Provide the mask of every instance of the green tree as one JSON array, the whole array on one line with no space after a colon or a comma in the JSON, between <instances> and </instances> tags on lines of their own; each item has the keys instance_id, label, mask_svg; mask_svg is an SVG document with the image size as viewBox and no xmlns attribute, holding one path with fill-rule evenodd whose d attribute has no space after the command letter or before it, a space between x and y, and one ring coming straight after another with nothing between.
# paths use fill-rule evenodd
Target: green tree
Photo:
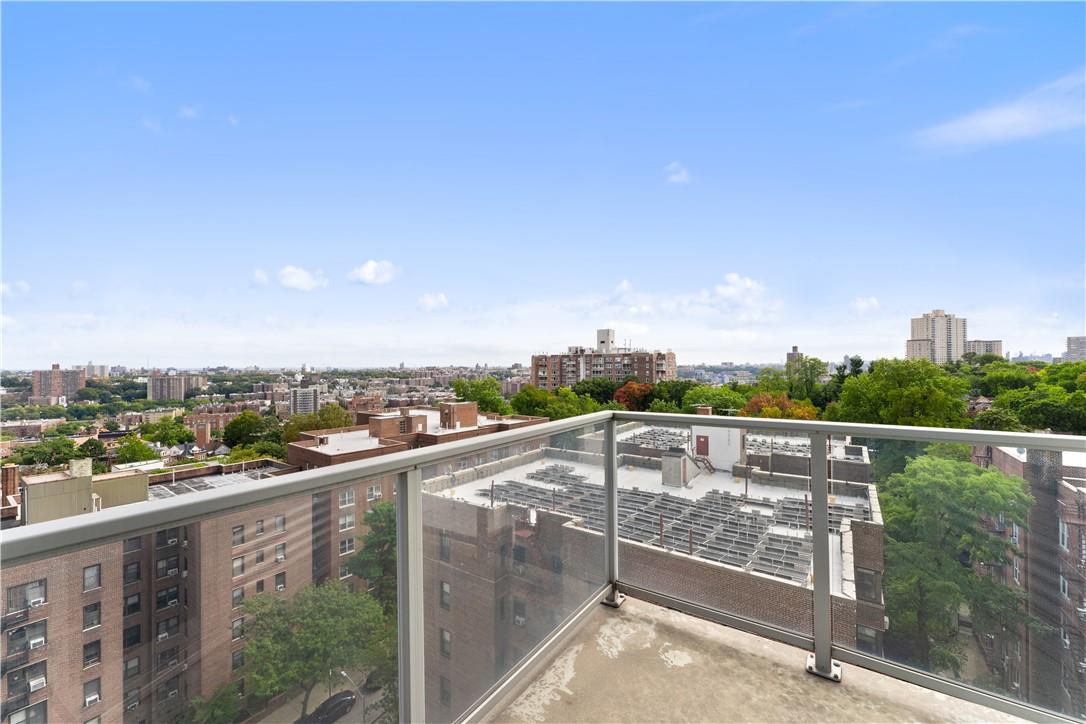
<instances>
[{"instance_id":1,"label":"green tree","mask_svg":"<svg viewBox=\"0 0 1086 724\"><path fill-rule=\"evenodd\" d=\"M1013 543L990 530L987 521L1002 515L1005 519L1023 525L1032 501L1024 480L966 462L933 455L925 455L909 461L903 472L891 475L880 487L879 494L885 525L887 570L884 582L887 615L893 623L886 639L887 651L926 670L960 672L965 647L958 633L957 614L963 604L968 606L978 631L995 633L997 627L1031 622L1024 609L1024 597L982 572L984 566L1009 564Z\"/></svg>"},{"instance_id":2,"label":"green tree","mask_svg":"<svg viewBox=\"0 0 1086 724\"><path fill-rule=\"evenodd\" d=\"M338 581L331 581L315 586L306 586L289 599L272 594L259 595L246 600L246 681L253 695L266 699L299 686L304 692L301 715L306 716L312 690L322 682L329 682L333 673L346 669L373 669L389 667L389 654L396 646L387 639L395 634L376 599L365 593L351 593Z\"/></svg>"},{"instance_id":3,"label":"green tree","mask_svg":"<svg viewBox=\"0 0 1086 724\"><path fill-rule=\"evenodd\" d=\"M543 416L553 397L549 391L530 385L525 385L518 393L511 398L510 403L513 410L516 414L528 416Z\"/></svg>"},{"instance_id":4,"label":"green tree","mask_svg":"<svg viewBox=\"0 0 1086 724\"><path fill-rule=\"evenodd\" d=\"M106 453L105 445L101 441L96 438L89 438L78 446L80 455L94 459L98 459L104 457Z\"/></svg>"},{"instance_id":5,"label":"green tree","mask_svg":"<svg viewBox=\"0 0 1086 724\"><path fill-rule=\"evenodd\" d=\"M758 371L756 387L758 391L771 393L788 394L790 387L790 382L787 374L783 371L777 368L767 367Z\"/></svg>"},{"instance_id":6,"label":"green tree","mask_svg":"<svg viewBox=\"0 0 1086 724\"><path fill-rule=\"evenodd\" d=\"M811 402L806 400L796 401L791 400L788 396L780 393L769 393L761 392L752 396L740 411L740 416L810 420L817 419L818 411Z\"/></svg>"},{"instance_id":7,"label":"green tree","mask_svg":"<svg viewBox=\"0 0 1086 724\"><path fill-rule=\"evenodd\" d=\"M1041 371L1040 375L1046 384L1062 386L1067 392L1072 393L1076 391L1086 391L1086 361L1070 362L1048 366Z\"/></svg>"},{"instance_id":8,"label":"green tree","mask_svg":"<svg viewBox=\"0 0 1086 724\"><path fill-rule=\"evenodd\" d=\"M1014 432L1027 430L1012 410L1004 408L993 407L979 413L973 420L972 427L981 430L1004 431Z\"/></svg>"},{"instance_id":9,"label":"green tree","mask_svg":"<svg viewBox=\"0 0 1086 724\"><path fill-rule=\"evenodd\" d=\"M1003 362L999 362L982 367L977 370L974 386L978 393L992 398L1006 390L1031 387L1035 386L1040 379L1039 375L1022 367Z\"/></svg>"},{"instance_id":10,"label":"green tree","mask_svg":"<svg viewBox=\"0 0 1086 724\"><path fill-rule=\"evenodd\" d=\"M495 378L489 376L482 379L476 380L457 379L452 381L452 387L459 401L475 401L480 412L486 412L498 414L509 414L511 409L509 404L504 399L501 392L501 383Z\"/></svg>"},{"instance_id":11,"label":"green tree","mask_svg":"<svg viewBox=\"0 0 1086 724\"><path fill-rule=\"evenodd\" d=\"M119 464L146 461L158 459L158 454L138 437L134 434L130 434L122 438L117 448L115 460Z\"/></svg>"},{"instance_id":12,"label":"green tree","mask_svg":"<svg viewBox=\"0 0 1086 724\"><path fill-rule=\"evenodd\" d=\"M657 398L658 399L653 399L648 408L648 412L671 413L681 413L681 408L669 399Z\"/></svg>"},{"instance_id":13,"label":"green tree","mask_svg":"<svg viewBox=\"0 0 1086 724\"><path fill-rule=\"evenodd\" d=\"M119 431L120 427L119 423L114 420L107 420L104 425L105 429L110 432L114 432Z\"/></svg>"},{"instance_id":14,"label":"green tree","mask_svg":"<svg viewBox=\"0 0 1086 724\"><path fill-rule=\"evenodd\" d=\"M229 724L240 716L241 709L237 686L231 683L219 686L207 700L197 697L190 701L183 719L184 724Z\"/></svg>"},{"instance_id":15,"label":"green tree","mask_svg":"<svg viewBox=\"0 0 1086 724\"><path fill-rule=\"evenodd\" d=\"M993 403L993 409L1009 410L1015 414L1024 426L1030 429L1050 429L1055 432L1075 434L1086 434L1086 392L1082 391L1068 392L1064 387L1050 384L1039 384L1032 389L1022 388L1006 391L997 396Z\"/></svg>"},{"instance_id":16,"label":"green tree","mask_svg":"<svg viewBox=\"0 0 1086 724\"><path fill-rule=\"evenodd\" d=\"M51 467L65 464L72 460L83 456L82 452L78 450L71 439L64 437L56 437L31 446L16 448L6 461L19 465L28 465L43 464Z\"/></svg>"},{"instance_id":17,"label":"green tree","mask_svg":"<svg viewBox=\"0 0 1086 724\"><path fill-rule=\"evenodd\" d=\"M746 397L741 393L726 387L712 387L704 385L700 385L689 390L684 396L682 402L682 411L686 413L694 413L697 406L704 405L712 406L714 415L723 415L734 414L746 405Z\"/></svg>"},{"instance_id":18,"label":"green tree","mask_svg":"<svg viewBox=\"0 0 1086 724\"><path fill-rule=\"evenodd\" d=\"M193 432L184 426L183 419L179 417L165 417L154 423L146 423L140 426L140 434L143 439L158 443L170 447L178 444L195 442L195 436Z\"/></svg>"},{"instance_id":19,"label":"green tree","mask_svg":"<svg viewBox=\"0 0 1086 724\"><path fill-rule=\"evenodd\" d=\"M381 501L374 504L365 514L364 521L368 529L367 533L360 538L361 548L348 562L348 568L352 573L364 579L371 586L374 598L382 605L386 613L393 614L396 608L397 588L396 563L396 516L395 505L389 501Z\"/></svg>"},{"instance_id":20,"label":"green tree","mask_svg":"<svg viewBox=\"0 0 1086 724\"><path fill-rule=\"evenodd\" d=\"M659 382L654 385L650 399L651 401L660 400L666 401L672 403L677 409L681 409L686 393L699 386L694 380L682 379L675 380L668 380Z\"/></svg>"},{"instance_id":21,"label":"green tree","mask_svg":"<svg viewBox=\"0 0 1086 724\"><path fill-rule=\"evenodd\" d=\"M966 425L965 408L965 397L969 387L968 383L927 360L879 360L869 373L848 378L843 386L839 400L827 408L827 419L843 421L895 425L945 427L962 427Z\"/></svg>"},{"instance_id":22,"label":"green tree","mask_svg":"<svg viewBox=\"0 0 1086 724\"><path fill-rule=\"evenodd\" d=\"M353 425L353 418L351 413L337 403L327 403L321 407L317 414L317 421L321 427L313 429L329 429L349 427Z\"/></svg>"},{"instance_id":23,"label":"green tree","mask_svg":"<svg viewBox=\"0 0 1086 724\"><path fill-rule=\"evenodd\" d=\"M265 423L262 417L252 410L245 410L227 424L223 430L223 442L230 447L250 444L258 440L265 427Z\"/></svg>"},{"instance_id":24,"label":"green tree","mask_svg":"<svg viewBox=\"0 0 1086 724\"><path fill-rule=\"evenodd\" d=\"M587 395L600 404L605 404L611 402L614 398L615 391L622 386L622 383L605 377L589 377L575 384L571 389L578 395Z\"/></svg>"},{"instance_id":25,"label":"green tree","mask_svg":"<svg viewBox=\"0 0 1086 724\"><path fill-rule=\"evenodd\" d=\"M243 445L232 448L227 458L227 462L231 463L268 458L273 458L282 461L286 461L286 449L285 445L264 440L259 440L249 445Z\"/></svg>"}]
</instances>

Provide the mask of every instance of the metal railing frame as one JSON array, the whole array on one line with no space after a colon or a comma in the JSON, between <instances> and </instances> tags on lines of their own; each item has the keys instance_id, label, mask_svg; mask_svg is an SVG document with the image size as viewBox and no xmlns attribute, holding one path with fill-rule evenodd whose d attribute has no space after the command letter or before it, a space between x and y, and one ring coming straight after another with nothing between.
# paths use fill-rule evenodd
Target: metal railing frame
<instances>
[{"instance_id":1,"label":"metal railing frame","mask_svg":"<svg viewBox=\"0 0 1086 724\"><path fill-rule=\"evenodd\" d=\"M0 562L6 567L29 563L73 551L296 496L321 492L365 479L395 475L398 534L397 547L400 717L404 721L423 721L426 712L423 583L422 467L457 457L602 424L604 448L605 520L605 592L598 598L615 607L628 592L701 616L813 650L807 670L839 681L841 667L833 657L894 677L1034 721L1058 718L1055 713L883 659L835 646L832 641L828 515L827 438L842 435L880 439L1014 447L1041 450L1086 452L1086 438L1076 436L790 420L618 411L604 411L528 427L364 460L264 479L259 485L238 485L169 499L137 503L4 531L0 543ZM741 429L807 435L811 440L811 472L814 597L813 638L772 628L758 622L622 582L619 570L617 496L617 424L622 422ZM568 636L571 624L583 619L584 610L541 642L530 657L509 672L461 719L474 719L486 714L487 704L503 700L531 666L537 667L561 636Z\"/></svg>"}]
</instances>

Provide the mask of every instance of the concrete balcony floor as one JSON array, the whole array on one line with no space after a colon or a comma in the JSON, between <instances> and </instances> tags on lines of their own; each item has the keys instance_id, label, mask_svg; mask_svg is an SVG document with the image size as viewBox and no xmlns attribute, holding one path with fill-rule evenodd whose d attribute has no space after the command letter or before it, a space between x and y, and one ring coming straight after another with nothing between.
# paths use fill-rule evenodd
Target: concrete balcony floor
<instances>
[{"instance_id":1,"label":"concrete balcony floor","mask_svg":"<svg viewBox=\"0 0 1086 724\"><path fill-rule=\"evenodd\" d=\"M843 682L833 683L805 672L806 651L630 598L617 610L600 605L537 678L527 684L514 701L492 718L498 722L815 722L1014 721L1014 717L854 666L845 665Z\"/></svg>"}]
</instances>

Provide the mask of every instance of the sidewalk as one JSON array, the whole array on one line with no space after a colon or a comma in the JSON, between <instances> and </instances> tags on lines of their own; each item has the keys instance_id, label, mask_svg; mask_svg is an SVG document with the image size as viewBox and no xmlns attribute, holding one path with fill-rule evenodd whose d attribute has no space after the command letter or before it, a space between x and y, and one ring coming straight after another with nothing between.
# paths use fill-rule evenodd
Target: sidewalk
<instances>
[{"instance_id":1,"label":"sidewalk","mask_svg":"<svg viewBox=\"0 0 1086 724\"><path fill-rule=\"evenodd\" d=\"M355 705L347 714L337 721L337 724L367 724L363 720L363 712L365 708L367 720L371 721L377 717L377 705L383 692L379 690L364 696L365 706L363 706L363 695L355 690L357 698ZM305 693L300 693L267 713L259 722L273 724L292 724L300 718L301 708ZM313 688L308 705L309 714L330 696L327 685L322 683ZM332 695L345 691L353 690L353 686L340 675L332 680ZM356 675L355 680L361 681Z\"/></svg>"}]
</instances>

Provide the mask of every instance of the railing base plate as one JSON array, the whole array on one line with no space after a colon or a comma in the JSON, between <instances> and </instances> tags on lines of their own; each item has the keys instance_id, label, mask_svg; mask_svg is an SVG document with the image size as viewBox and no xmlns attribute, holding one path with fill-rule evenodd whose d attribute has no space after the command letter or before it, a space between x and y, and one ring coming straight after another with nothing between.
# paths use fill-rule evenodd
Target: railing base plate
<instances>
[{"instance_id":1,"label":"railing base plate","mask_svg":"<svg viewBox=\"0 0 1086 724\"><path fill-rule=\"evenodd\" d=\"M604 605L613 608L619 608L626 599L627 598L626 594L615 591L612 597L605 598L600 602Z\"/></svg>"},{"instance_id":2,"label":"railing base plate","mask_svg":"<svg viewBox=\"0 0 1086 724\"><path fill-rule=\"evenodd\" d=\"M829 672L823 672L818 670L816 664L816 656L813 652L808 654L807 659L806 668L807 672L835 682L841 682L843 673L842 665L837 660L831 660Z\"/></svg>"}]
</instances>

